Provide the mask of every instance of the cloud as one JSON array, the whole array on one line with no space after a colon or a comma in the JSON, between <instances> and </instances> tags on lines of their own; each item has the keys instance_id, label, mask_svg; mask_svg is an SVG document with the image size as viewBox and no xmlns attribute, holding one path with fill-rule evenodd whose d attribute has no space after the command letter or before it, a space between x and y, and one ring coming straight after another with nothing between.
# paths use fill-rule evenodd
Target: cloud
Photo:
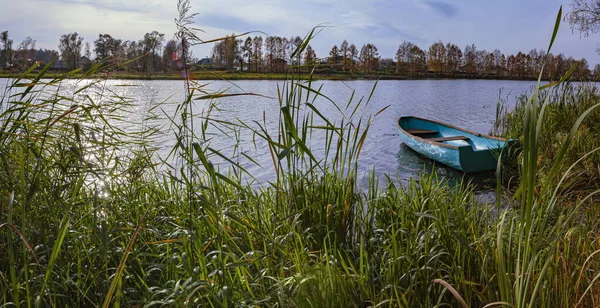
<instances>
[{"instance_id":1,"label":"cloud","mask_svg":"<svg viewBox=\"0 0 600 308\"><path fill-rule=\"evenodd\" d=\"M75 4L86 5L97 9L124 12L135 12L142 13L161 12L165 10L169 10L175 7L175 4L168 1L149 0L145 0L142 5L137 1L108 0L50 0L49 2L54 2L67 4ZM36 1L40 0L33 0Z\"/></svg>"},{"instance_id":2,"label":"cloud","mask_svg":"<svg viewBox=\"0 0 600 308\"><path fill-rule=\"evenodd\" d=\"M263 0L192 0L192 12L200 13L194 18L197 27L205 31L199 36L206 40L248 31L262 31L270 35L286 37L306 35L315 26L329 22L328 26L310 43L318 55L326 56L333 45L338 45L344 40L359 47L367 43L376 44L382 57L393 57L399 44L406 39L423 48L437 40L449 41L462 46L473 43L480 48L490 50L501 47L503 52L514 53L535 48L546 47L549 33L553 26L557 8L565 0L508 0L502 1L410 0L311 0L299 1ZM108 33L117 38L125 40L140 40L146 32L157 30L170 39L176 30L173 20L177 17L176 0L17 0L4 7L0 19L0 31L7 30L17 46L27 35L37 41L37 48L56 48L61 34L77 31L88 42L93 43L100 33ZM563 52L576 58L586 57L591 64L600 63L600 58L595 52L597 38L580 39L578 35L562 28L554 49L555 53ZM213 43L194 47L195 56L201 57L210 55ZM472 31L476 27L486 31ZM253 32L252 36L265 34Z\"/></svg>"},{"instance_id":3,"label":"cloud","mask_svg":"<svg viewBox=\"0 0 600 308\"><path fill-rule=\"evenodd\" d=\"M447 3L445 2L434 0L423 0L423 3L438 12L444 16L449 18L454 17L458 14L458 11L457 7L452 4Z\"/></svg>"}]
</instances>

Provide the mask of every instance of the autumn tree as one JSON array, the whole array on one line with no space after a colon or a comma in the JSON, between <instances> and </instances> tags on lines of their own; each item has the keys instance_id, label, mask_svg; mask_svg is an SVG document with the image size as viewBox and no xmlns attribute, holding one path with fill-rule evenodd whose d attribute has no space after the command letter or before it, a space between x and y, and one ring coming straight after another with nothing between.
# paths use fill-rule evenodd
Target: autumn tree
<instances>
[{"instance_id":1,"label":"autumn tree","mask_svg":"<svg viewBox=\"0 0 600 308\"><path fill-rule=\"evenodd\" d=\"M351 44L348 48L348 55L347 53L350 70L353 74L356 65L355 65L358 54L358 50L356 46L353 44Z\"/></svg>"},{"instance_id":2,"label":"autumn tree","mask_svg":"<svg viewBox=\"0 0 600 308\"><path fill-rule=\"evenodd\" d=\"M493 75L495 61L495 57L494 53L488 53L485 55L484 62L484 74L485 76L489 76Z\"/></svg>"},{"instance_id":3,"label":"autumn tree","mask_svg":"<svg viewBox=\"0 0 600 308\"><path fill-rule=\"evenodd\" d=\"M415 76L421 75L427 71L426 65L427 67L427 61L425 51L415 45L411 48L410 52L409 63L409 74Z\"/></svg>"},{"instance_id":4,"label":"autumn tree","mask_svg":"<svg viewBox=\"0 0 600 308\"><path fill-rule=\"evenodd\" d=\"M340 51L342 58L342 71L346 71L348 67L348 47L348 43L345 39L340 46Z\"/></svg>"},{"instance_id":5,"label":"autumn tree","mask_svg":"<svg viewBox=\"0 0 600 308\"><path fill-rule=\"evenodd\" d=\"M456 45L449 42L448 42L445 48L446 50L446 58L445 56L446 71L452 74L459 71L460 69L461 62L462 58L462 52L460 48Z\"/></svg>"},{"instance_id":6,"label":"autumn tree","mask_svg":"<svg viewBox=\"0 0 600 308\"><path fill-rule=\"evenodd\" d=\"M522 78L524 76L525 72L525 58L524 60L525 55L520 51L513 57L512 68L513 76L518 78Z\"/></svg>"},{"instance_id":7,"label":"autumn tree","mask_svg":"<svg viewBox=\"0 0 600 308\"><path fill-rule=\"evenodd\" d=\"M58 47L60 51L61 57L66 63L68 68L73 69L77 68L79 65L79 60L81 56L81 52L83 45L83 37L80 37L77 32L72 32L74 33L65 34L61 36Z\"/></svg>"},{"instance_id":8,"label":"autumn tree","mask_svg":"<svg viewBox=\"0 0 600 308\"><path fill-rule=\"evenodd\" d=\"M535 78L536 78L541 70L544 60L545 53L543 50L533 49L528 53L529 59L529 66L530 76L528 77Z\"/></svg>"},{"instance_id":9,"label":"autumn tree","mask_svg":"<svg viewBox=\"0 0 600 308\"><path fill-rule=\"evenodd\" d=\"M578 61L577 60L577 65L572 75L575 80L588 80L590 76L590 72L589 65L586 59L584 58L583 58Z\"/></svg>"},{"instance_id":10,"label":"autumn tree","mask_svg":"<svg viewBox=\"0 0 600 308\"><path fill-rule=\"evenodd\" d=\"M409 70L409 66L411 61L412 51L415 46L412 42L405 41L400 44L397 50L396 55L396 73L401 74L407 74Z\"/></svg>"},{"instance_id":11,"label":"autumn tree","mask_svg":"<svg viewBox=\"0 0 600 308\"><path fill-rule=\"evenodd\" d=\"M240 40L236 39L235 35L231 35L222 40L216 42L212 49L211 56L212 62L213 60L213 65L219 68L229 69L233 69L236 61L240 57L240 47L239 49Z\"/></svg>"},{"instance_id":12,"label":"autumn tree","mask_svg":"<svg viewBox=\"0 0 600 308\"><path fill-rule=\"evenodd\" d=\"M237 60L238 62L241 57L241 50L240 48L241 40L237 39L235 35L233 33L226 41L225 39L227 51L227 67L232 70L235 66Z\"/></svg>"},{"instance_id":13,"label":"autumn tree","mask_svg":"<svg viewBox=\"0 0 600 308\"><path fill-rule=\"evenodd\" d=\"M505 55L503 54L502 53L500 59L499 64L499 68L501 72L501 76L507 76L507 60Z\"/></svg>"},{"instance_id":14,"label":"autumn tree","mask_svg":"<svg viewBox=\"0 0 600 308\"><path fill-rule=\"evenodd\" d=\"M429 60L428 62L429 66L429 70L438 73L443 73L443 69L446 63L445 64L446 53L446 49L444 45L441 41L437 41L432 44L429 48L428 54Z\"/></svg>"},{"instance_id":15,"label":"autumn tree","mask_svg":"<svg viewBox=\"0 0 600 308\"><path fill-rule=\"evenodd\" d=\"M477 53L476 55L477 50L475 45L471 44L466 46L463 53L464 65L465 71L471 74L475 74L476 72L476 67Z\"/></svg>"},{"instance_id":16,"label":"autumn tree","mask_svg":"<svg viewBox=\"0 0 600 308\"><path fill-rule=\"evenodd\" d=\"M492 53L494 61L493 65L492 70L495 74L499 76L503 76L505 67L506 61L505 57L499 49L495 49Z\"/></svg>"},{"instance_id":17,"label":"autumn tree","mask_svg":"<svg viewBox=\"0 0 600 308\"><path fill-rule=\"evenodd\" d=\"M377 47L375 45L368 43L362 47L360 52L359 59L363 73L369 74L374 72L378 69L379 65L379 61L380 59Z\"/></svg>"},{"instance_id":18,"label":"autumn tree","mask_svg":"<svg viewBox=\"0 0 600 308\"><path fill-rule=\"evenodd\" d=\"M316 62L317 56L313 48L309 45L307 45L304 55L304 63L307 65L314 65Z\"/></svg>"},{"instance_id":19,"label":"autumn tree","mask_svg":"<svg viewBox=\"0 0 600 308\"><path fill-rule=\"evenodd\" d=\"M507 77L513 77L513 76L515 73L515 56L513 55L509 55L507 59L506 67Z\"/></svg>"},{"instance_id":20,"label":"autumn tree","mask_svg":"<svg viewBox=\"0 0 600 308\"><path fill-rule=\"evenodd\" d=\"M334 45L330 51L329 54L328 60L327 62L335 66L338 64L339 50L337 46L338 45Z\"/></svg>"}]
</instances>

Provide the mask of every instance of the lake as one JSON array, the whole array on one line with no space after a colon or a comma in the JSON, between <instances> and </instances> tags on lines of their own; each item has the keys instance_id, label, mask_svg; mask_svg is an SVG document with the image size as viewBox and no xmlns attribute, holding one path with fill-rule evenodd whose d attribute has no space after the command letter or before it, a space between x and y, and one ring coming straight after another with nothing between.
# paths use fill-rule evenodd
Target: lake
<instances>
[{"instance_id":1,"label":"lake","mask_svg":"<svg viewBox=\"0 0 600 308\"><path fill-rule=\"evenodd\" d=\"M448 168L436 165L407 148L400 140L396 128L396 119L401 115L413 115L437 120L485 134L489 133L494 123L497 103L501 97L505 100L508 108L512 108L516 100L516 96L530 91L536 82L529 81L482 80L379 80L368 106L364 102L357 112L363 116L371 116L389 105L386 110L374 118L360 158L361 173L374 168L380 180L386 174L393 178L403 181L416 176L423 171L429 172L434 168L441 175L454 180L460 179L464 174ZM255 93L263 96L238 96L217 99L218 110L212 115L228 121L262 122L264 117L273 134L277 126L279 108L277 86L282 86L284 81L254 80L240 81L202 81L204 88L216 91L226 90L230 93ZM184 99L185 92L183 81L108 80L102 83L108 91L100 93L96 89L91 95L97 100L116 95L131 98L135 106L133 112L123 115L126 119L125 129L136 128L140 125L146 125L143 120L154 105L162 104L156 111L161 114L173 115L177 103ZM366 80L350 81L318 81L313 83L313 89L322 86L322 93L344 108L354 92L354 103L361 98L368 99L376 81ZM242 151L255 159L262 166L257 166L240 156L235 159L245 167L261 182L269 181L274 175L271 158L266 148L259 143L255 147L250 132L242 132L239 136L239 146L235 149L238 153ZM167 133L157 137L154 143L161 148L158 154L165 156L174 144L174 136L166 130L170 122L164 117L151 123L163 125L162 131ZM235 141L213 128L210 135L212 147L221 150L226 154L233 153ZM319 98L314 103L328 118L340 121L343 115L326 99ZM61 86L61 93L69 97L87 81L66 80ZM324 137L317 135L310 141L318 153ZM476 182L486 182L490 174L468 176ZM199 111L208 105L206 100L195 102L194 110ZM8 84L9 79L0 79L0 90ZM215 162L223 169L228 165L222 160Z\"/></svg>"}]
</instances>

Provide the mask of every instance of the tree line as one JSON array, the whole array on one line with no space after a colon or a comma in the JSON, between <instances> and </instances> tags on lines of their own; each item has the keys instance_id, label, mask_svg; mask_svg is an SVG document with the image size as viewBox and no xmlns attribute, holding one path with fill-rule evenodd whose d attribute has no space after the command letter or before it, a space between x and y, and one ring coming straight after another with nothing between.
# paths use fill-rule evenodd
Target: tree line
<instances>
[{"instance_id":1,"label":"tree line","mask_svg":"<svg viewBox=\"0 0 600 308\"><path fill-rule=\"evenodd\" d=\"M318 64L321 69L330 72L341 72L371 74L393 74L405 76L429 76L433 75L461 77L488 77L524 79L537 78L545 58L546 62L544 77L550 79L558 79L577 62L577 66L572 75L575 79L589 79L593 77L600 77L600 63L590 72L588 61L584 58L578 60L561 54L546 54L543 50L533 49L526 53L521 51L515 54L506 55L496 48L492 53L484 49L478 49L474 44L468 45L463 49L450 42L445 44L441 41L437 41L424 50L412 42L404 41L399 45L395 58L382 58L374 44L365 44L359 49L345 40L339 45L334 45L326 56L319 58L309 44L303 53L292 54L303 43L300 37L289 38L274 36L264 38L260 36L248 37L244 40L233 35L214 44L211 53L212 67L219 69L234 69L253 72L284 72L289 65L309 65Z\"/></svg>"},{"instance_id":2,"label":"tree line","mask_svg":"<svg viewBox=\"0 0 600 308\"><path fill-rule=\"evenodd\" d=\"M474 44L468 45L463 49L450 42L437 41L427 48L422 48L411 42L405 41L400 44L394 58L382 58L376 46L370 43L364 44L360 49L355 45L344 40L340 45L334 45L326 56L319 57L309 43L301 52L295 52L304 43L301 37L258 36L242 38L232 35L214 43L210 58L199 62L205 68L259 72L284 72L291 67L317 67L319 72L330 73L386 74L412 77L431 76L494 78L515 78L519 79L536 78L545 59L544 77L548 79L559 79L574 63L578 64L572 76L577 79L600 79L600 63L591 71L585 58L577 60L562 54L551 54L547 56L543 50L533 49L527 52L506 55L496 48L491 52L477 48ZM12 68L23 69L37 61L48 63L55 60L60 61L65 70L88 66L95 62L104 61L126 70L141 72L165 72L181 70L184 61L195 62L189 48L181 48L181 42L165 39L165 35L156 31L148 32L139 40L122 40L107 34L99 34L97 39L93 41L93 46L76 32L61 35L57 50L35 49L36 41L29 37L16 47L6 31L0 33L0 68L7 69Z\"/></svg>"},{"instance_id":3,"label":"tree line","mask_svg":"<svg viewBox=\"0 0 600 308\"><path fill-rule=\"evenodd\" d=\"M76 32L61 35L58 46L58 50L35 49L36 41L28 37L15 49L13 45L13 40L9 38L8 31L0 32L0 69L23 69L31 66L34 62L43 63L55 62L54 68L72 69L89 66L93 63L102 61L115 66L119 66L124 69L140 72L151 72L180 70L183 64L183 59L191 59L191 53L188 48L181 48L185 42L171 40L165 41L165 35L156 31L148 32L138 41L133 40L129 41L116 38L108 34L99 34L97 39L93 42L93 46L88 42L84 43L84 38ZM186 54L182 54L184 49Z\"/></svg>"}]
</instances>

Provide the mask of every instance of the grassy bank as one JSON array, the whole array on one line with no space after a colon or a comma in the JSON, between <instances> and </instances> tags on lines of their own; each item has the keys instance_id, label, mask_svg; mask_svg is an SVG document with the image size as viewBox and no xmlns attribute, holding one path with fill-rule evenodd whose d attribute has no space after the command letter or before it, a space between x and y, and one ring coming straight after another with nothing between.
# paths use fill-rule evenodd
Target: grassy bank
<instances>
[{"instance_id":1,"label":"grassy bank","mask_svg":"<svg viewBox=\"0 0 600 308\"><path fill-rule=\"evenodd\" d=\"M368 80L413 80L436 79L474 79L497 80L535 80L530 78L511 78L499 76L475 76L464 74L444 74L428 73L418 76L408 76L389 73L369 74L342 72L317 72L309 73L314 67L306 67L295 73L286 72L284 73L263 73L213 70L197 71L190 72L191 79L197 80L288 80L292 78L299 80L359 80L363 79ZM68 78L74 79L87 78L94 78L113 79L136 80L185 80L181 72L152 72L146 73L127 71L114 71L91 74L87 74L83 70L73 74L69 74L65 71L51 71L43 75L47 78L64 78L66 74ZM21 72L0 71L0 78L16 78L20 77L29 78L34 78L38 72L33 72L25 74Z\"/></svg>"},{"instance_id":2,"label":"grassy bank","mask_svg":"<svg viewBox=\"0 0 600 308\"><path fill-rule=\"evenodd\" d=\"M120 71L100 72L92 75L88 75L83 71L79 71L75 73L71 73L64 71L50 71L43 76L46 78L64 78L68 73L68 78L75 79L87 78L94 79L98 78L109 79L140 80L184 80L182 72L170 72L166 73L162 72L143 73L137 72ZM224 71L199 71L190 73L191 79L196 80L200 79L207 80L217 80L221 79L230 80L285 80L290 79L290 75L285 73L244 73ZM29 78L33 78L38 74L35 72L24 74L21 72L0 72L0 78L16 78L20 77ZM320 79L330 79L339 80L352 79L340 75L330 74L322 75ZM306 80L311 76L307 73L302 73L295 76L297 79Z\"/></svg>"},{"instance_id":3,"label":"grassy bank","mask_svg":"<svg viewBox=\"0 0 600 308\"><path fill-rule=\"evenodd\" d=\"M0 301L7 306L54 306L61 307L104 306L278 306L287 307L442 306L596 306L600 298L597 273L600 269L597 206L585 195L566 201L554 193L562 173L571 161L544 149L546 123L551 116L573 124L580 112L567 112L549 104L539 123L540 105L537 92L519 106L516 113L508 115L507 134L522 134L521 194L514 207L505 209L479 203L468 184L454 189L431 173L402 187L390 184L381 192L373 179L365 190L357 187L358 157L371 120L350 117L359 100L336 103L346 120L323 119L311 101L321 93L307 81L288 81L280 90L280 122L276 130L257 120L258 126L220 119L216 113L218 101L210 101L202 111L190 100L181 102L175 114L168 115L172 122L170 133L179 142L172 152L174 164L158 168L150 142L156 130L150 119L141 123L139 131L123 130L127 113L133 108L128 99L114 96L100 83L93 83L68 96L59 93L61 79L48 84L37 82L46 75L30 80L17 80L1 104L0 206ZM273 157L273 181L261 188L250 187L241 179L250 177L233 159L231 171L221 174L211 162L223 154L211 148L210 136L216 129L234 135L241 130L253 130L257 145L267 148ZM552 94L585 108L597 97L564 86ZM323 157L315 156L305 141L318 130L327 134ZM549 174L554 163L560 171L556 177L536 175ZM190 97L203 88L190 84ZM554 146L568 146L562 134ZM511 132L508 127L518 127L519 119L523 133ZM147 110L147 118L153 118L160 110ZM586 119L577 134L590 128Z\"/></svg>"}]
</instances>

